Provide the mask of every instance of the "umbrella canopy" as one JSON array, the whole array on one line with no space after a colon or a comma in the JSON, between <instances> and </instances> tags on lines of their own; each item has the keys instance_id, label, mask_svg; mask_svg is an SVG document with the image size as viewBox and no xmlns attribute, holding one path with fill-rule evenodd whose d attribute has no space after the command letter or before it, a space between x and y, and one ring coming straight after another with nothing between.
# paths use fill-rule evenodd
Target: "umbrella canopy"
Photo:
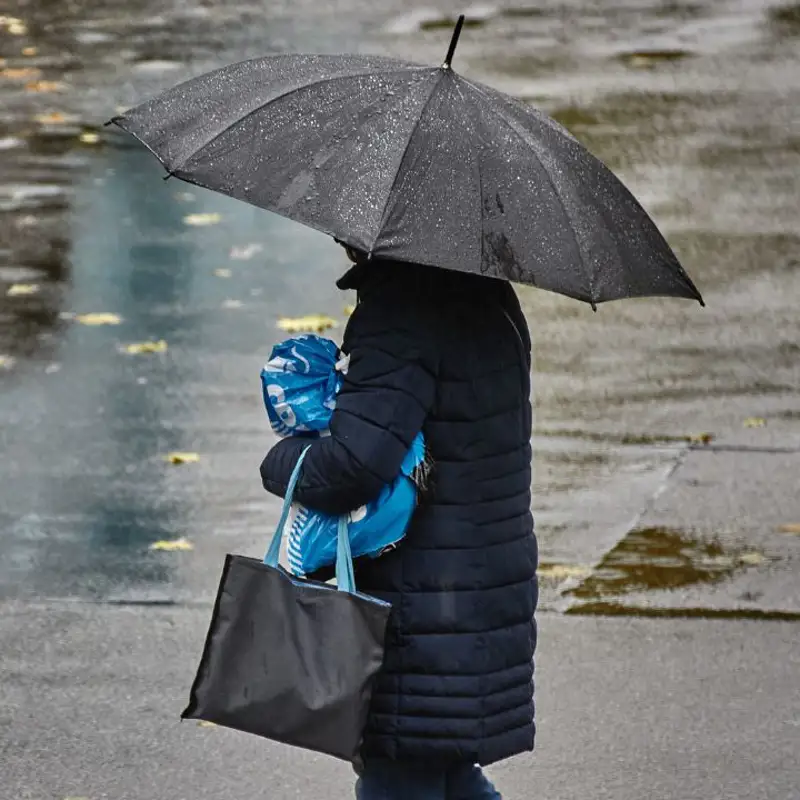
<instances>
[{"instance_id":1,"label":"umbrella canopy","mask_svg":"<svg viewBox=\"0 0 800 800\"><path fill-rule=\"evenodd\" d=\"M310 226L376 258L408 261L530 284L592 303L637 296L677 296L703 300L648 214L619 180L566 130L544 113L453 71L451 64L463 18L457 24L445 63L435 68L377 56L281 55L240 62L194 78L110 121L142 140L174 177L232 196Z\"/></svg>"}]
</instances>

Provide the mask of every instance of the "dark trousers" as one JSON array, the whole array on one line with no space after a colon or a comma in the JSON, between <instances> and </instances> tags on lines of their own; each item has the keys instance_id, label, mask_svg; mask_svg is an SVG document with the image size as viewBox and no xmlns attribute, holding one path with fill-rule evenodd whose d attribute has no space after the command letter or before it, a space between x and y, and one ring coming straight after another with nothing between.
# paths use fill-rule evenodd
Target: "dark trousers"
<instances>
[{"instance_id":1,"label":"dark trousers","mask_svg":"<svg viewBox=\"0 0 800 800\"><path fill-rule=\"evenodd\" d=\"M462 763L440 767L412 762L394 761L379 759L371 759L366 761L360 771L360 776L356 786L356 800L502 800L501 796L478 766Z\"/></svg>"}]
</instances>

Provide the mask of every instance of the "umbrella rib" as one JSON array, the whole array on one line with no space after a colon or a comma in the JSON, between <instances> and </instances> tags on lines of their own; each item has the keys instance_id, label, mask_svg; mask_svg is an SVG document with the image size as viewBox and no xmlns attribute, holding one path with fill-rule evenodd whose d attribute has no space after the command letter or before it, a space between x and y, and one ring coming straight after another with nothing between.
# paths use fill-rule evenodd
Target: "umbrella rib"
<instances>
[{"instance_id":1,"label":"umbrella rib","mask_svg":"<svg viewBox=\"0 0 800 800\"><path fill-rule=\"evenodd\" d=\"M495 109L499 117L514 134L519 138L531 149L543 172L547 178L562 210L568 229L572 235L584 273L586 276L589 287L589 298L593 306L595 302L592 277L587 267L577 234L571 222L570 216L563 201L553 178L536 151L534 146L525 134L524 129L518 126L516 122L505 114L503 109L496 104L493 98L488 95L476 84L460 76L464 82L487 100Z\"/></svg>"},{"instance_id":2,"label":"umbrella rib","mask_svg":"<svg viewBox=\"0 0 800 800\"><path fill-rule=\"evenodd\" d=\"M369 252L371 254L377 241L380 236L389 212L389 205L400 174L404 164L412 141L433 97L441 83L442 77L448 73L446 70L438 69L439 74L432 87L430 92L421 109L419 116L414 125L405 146L397 169L388 191L386 200L377 230L371 246Z\"/></svg>"},{"instance_id":3,"label":"umbrella rib","mask_svg":"<svg viewBox=\"0 0 800 800\"><path fill-rule=\"evenodd\" d=\"M189 161L235 126L239 125L247 119L277 101L303 90L338 81L375 74L376 70L372 69L368 71L355 72L316 80L290 89L251 109L229 124L222 130L211 137L189 155L182 160L181 164L168 170L173 173L180 169ZM379 74L391 75L422 70L431 68L421 67L417 68L409 65L395 70L388 70Z\"/></svg>"},{"instance_id":4,"label":"umbrella rib","mask_svg":"<svg viewBox=\"0 0 800 800\"><path fill-rule=\"evenodd\" d=\"M480 259L481 270L483 270L485 250L484 221L484 211L483 184L480 159L478 158L476 149L472 148L473 161L477 175L479 194L478 192L479 202L480 234L480 244L481 248ZM478 135L478 118L471 114L469 115L473 125L473 134L476 139ZM456 82L456 89L464 104L465 109L468 108L465 100L465 96L461 89L461 86Z\"/></svg>"}]
</instances>

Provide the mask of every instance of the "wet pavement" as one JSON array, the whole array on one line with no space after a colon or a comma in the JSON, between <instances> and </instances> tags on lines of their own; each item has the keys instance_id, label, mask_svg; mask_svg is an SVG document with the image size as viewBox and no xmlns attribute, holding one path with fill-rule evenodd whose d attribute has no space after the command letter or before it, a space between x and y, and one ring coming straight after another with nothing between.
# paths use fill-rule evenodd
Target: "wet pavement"
<instances>
[{"instance_id":1,"label":"wet pavement","mask_svg":"<svg viewBox=\"0 0 800 800\"><path fill-rule=\"evenodd\" d=\"M186 624L196 640L206 621L224 553L259 553L277 516L276 503L262 492L256 467L272 442L257 379L284 316L324 313L345 324L345 303L332 282L346 266L328 238L249 206L162 177L162 170L145 151L102 123L122 108L217 64L279 50L366 51L437 64L446 50L449 20L462 8L448 1L409 12L399 0L379 4L21 1L0 16L0 607L60 610L83 621L105 611L146 641L150 612L153 626ZM736 634L797 659L796 624L800 620L800 5L758 0L604 3L564 0L475 8L475 24L464 30L454 67L547 109L610 165L649 208L708 302L629 300L599 308L531 289L519 291L535 339L535 514L540 542L545 623L557 631L667 631L716 642L734 625ZM45 781L27 795L17 772L11 797L83 796L89 790ZM12 695L14 734L22 741L35 734L21 709L25 695ZM781 671L774 694L795 691L785 704L798 719L796 682ZM3 627L4 675L25 668L6 660L20 632ZM565 757L545 748L535 761L555 776ZM185 684L193 654L180 651L181 681L173 678L163 691ZM152 550L154 543L186 539L192 549ZM91 798L134 796L110 783ZM782 788L724 797L790 797ZM619 616L683 616L690 620L619 620ZM673 665L688 681L700 660ZM196 453L198 460L173 464L169 454ZM752 653L742 669L767 669ZM651 797L672 797L669 779ZM780 738L797 731L796 721L773 733ZM165 654L165 669L177 671L173 655ZM99 632L83 644L103 647ZM148 680L158 680L156 665L147 667ZM525 783L507 779L522 797Z\"/></svg>"},{"instance_id":2,"label":"wet pavement","mask_svg":"<svg viewBox=\"0 0 800 800\"><path fill-rule=\"evenodd\" d=\"M334 16L311 2L277 12L254 6L122 4L60 6L31 2L3 22L0 135L0 367L3 460L0 505L5 540L0 557L0 595L186 600L210 596L214 560L225 547L260 541L276 511L258 486L257 462L271 440L258 393L257 372L279 333L276 318L321 311L343 322L346 299L332 288L344 259L325 237L263 212L175 181L162 182L160 166L131 140L101 124L117 110L216 63L278 49L377 50L436 64L450 17L424 9L408 14L355 8ZM754 2L703 4L631 2L607 11L573 2L477 9L459 50L460 69L548 109L621 174L652 212L707 298L708 308L670 300L630 301L591 310L567 298L521 289L535 339L536 473L534 505L545 568L545 606L558 607L560 576L589 570L617 545L686 456L686 447L785 448L783 459L759 458L759 469L795 470L800 456L800 323L794 307L798 286L797 208L800 195L800 125L796 119L800 29L793 7ZM774 566L793 561L797 543L768 522ZM185 536L195 544L194 556L149 552L152 542ZM778 519L788 525L800 517L798 502L791 490L776 498ZM163 458L174 449L199 453L199 463L174 467ZM165 352L128 353L127 346L164 341ZM716 536L697 518L685 536ZM704 433L707 443L692 445L691 437ZM731 540L731 553L747 544Z\"/></svg>"},{"instance_id":3,"label":"wet pavement","mask_svg":"<svg viewBox=\"0 0 800 800\"><path fill-rule=\"evenodd\" d=\"M490 772L506 800L546 797L555 800L796 800L800 777L796 756L800 722L797 677L800 667L794 625L783 622L574 618L545 614L541 620L541 646L538 664L537 752L496 765ZM329 758L277 745L242 733L177 720L188 696L187 677L194 670L205 632L209 608L151 608L66 604L10 603L0 617L0 639L3 643L3 679L0 683L0 723L11 735L0 735L0 796L5 800L140 800L218 800L231 797L264 800L316 797L351 800L354 777L348 766Z\"/></svg>"}]
</instances>

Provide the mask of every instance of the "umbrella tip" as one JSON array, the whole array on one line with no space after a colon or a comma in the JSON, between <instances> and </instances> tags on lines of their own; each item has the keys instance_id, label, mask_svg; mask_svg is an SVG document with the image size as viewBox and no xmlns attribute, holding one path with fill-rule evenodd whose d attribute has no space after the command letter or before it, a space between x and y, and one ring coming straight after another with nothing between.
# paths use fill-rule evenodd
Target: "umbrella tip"
<instances>
[{"instance_id":1,"label":"umbrella tip","mask_svg":"<svg viewBox=\"0 0 800 800\"><path fill-rule=\"evenodd\" d=\"M697 300L701 307L705 307L706 305L701 293L694 284L690 280L691 289L695 300Z\"/></svg>"},{"instance_id":2,"label":"umbrella tip","mask_svg":"<svg viewBox=\"0 0 800 800\"><path fill-rule=\"evenodd\" d=\"M453 33L447 54L445 60L442 65L442 68L447 69L451 69L451 64L461 31L465 21L465 15L461 14L458 19Z\"/></svg>"}]
</instances>

